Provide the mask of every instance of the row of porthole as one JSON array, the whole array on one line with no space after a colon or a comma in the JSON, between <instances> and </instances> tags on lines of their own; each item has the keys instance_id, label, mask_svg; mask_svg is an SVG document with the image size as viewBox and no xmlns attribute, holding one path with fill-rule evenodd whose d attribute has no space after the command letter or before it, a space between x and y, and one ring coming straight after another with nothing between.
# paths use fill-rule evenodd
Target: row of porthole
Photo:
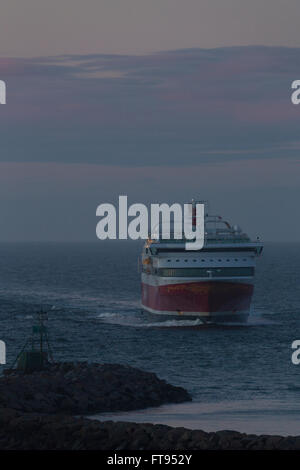
<instances>
[{"instance_id":1,"label":"row of porthole","mask_svg":"<svg viewBox=\"0 0 300 470\"><path fill-rule=\"evenodd\" d=\"M211 259L209 260L201 259L201 262L206 262L208 261L213 262L216 260ZM234 259L235 262L241 261L242 260L236 259ZM218 259L218 263L219 262L225 261L221 259ZM193 259L193 262L197 262L199 260ZM227 259L226 260L228 262L232 261L234 260ZM180 262L180 260L178 259L174 260L177 262ZM188 262L190 260L185 259L184 262ZM169 259L166 261L170 262L173 261ZM248 260L244 258L243 261L247 261Z\"/></svg>"}]
</instances>

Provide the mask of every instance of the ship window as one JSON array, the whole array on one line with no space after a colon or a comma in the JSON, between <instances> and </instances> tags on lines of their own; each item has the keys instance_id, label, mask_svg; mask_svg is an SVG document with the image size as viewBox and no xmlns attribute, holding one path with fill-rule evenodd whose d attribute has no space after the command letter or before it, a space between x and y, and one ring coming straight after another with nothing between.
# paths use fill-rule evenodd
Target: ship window
<instances>
[{"instance_id":1,"label":"ship window","mask_svg":"<svg viewBox=\"0 0 300 470\"><path fill-rule=\"evenodd\" d=\"M219 259L218 261L221 262L223 260Z\"/></svg>"},{"instance_id":2,"label":"ship window","mask_svg":"<svg viewBox=\"0 0 300 470\"><path fill-rule=\"evenodd\" d=\"M193 258L193 262L196 262L198 260L194 259Z\"/></svg>"},{"instance_id":3,"label":"ship window","mask_svg":"<svg viewBox=\"0 0 300 470\"><path fill-rule=\"evenodd\" d=\"M205 268L159 268L157 271L158 275L162 277L233 277L254 276L254 267L227 267L225 268L212 268L208 270Z\"/></svg>"},{"instance_id":4,"label":"ship window","mask_svg":"<svg viewBox=\"0 0 300 470\"><path fill-rule=\"evenodd\" d=\"M230 260L228 259L225 261L230 262Z\"/></svg>"},{"instance_id":5,"label":"ship window","mask_svg":"<svg viewBox=\"0 0 300 470\"><path fill-rule=\"evenodd\" d=\"M188 262L187 258L186 260L185 258L185 262Z\"/></svg>"},{"instance_id":6,"label":"ship window","mask_svg":"<svg viewBox=\"0 0 300 470\"><path fill-rule=\"evenodd\" d=\"M177 259L176 262L179 262L179 259Z\"/></svg>"}]
</instances>

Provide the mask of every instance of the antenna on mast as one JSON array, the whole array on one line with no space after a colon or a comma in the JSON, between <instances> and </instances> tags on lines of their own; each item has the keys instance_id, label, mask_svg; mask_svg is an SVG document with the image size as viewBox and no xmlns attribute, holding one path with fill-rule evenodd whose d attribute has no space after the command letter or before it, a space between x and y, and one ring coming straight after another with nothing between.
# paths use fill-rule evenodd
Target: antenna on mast
<instances>
[{"instance_id":1,"label":"antenna on mast","mask_svg":"<svg viewBox=\"0 0 300 470\"><path fill-rule=\"evenodd\" d=\"M48 312L54 309L52 308L46 311L42 308L35 314L36 320L32 327L32 332L30 337L28 338L20 352L13 363L12 370L17 362L17 370L25 372L30 372L43 369L49 363L53 362L53 356L48 334L48 330L45 324L48 320Z\"/></svg>"}]
</instances>

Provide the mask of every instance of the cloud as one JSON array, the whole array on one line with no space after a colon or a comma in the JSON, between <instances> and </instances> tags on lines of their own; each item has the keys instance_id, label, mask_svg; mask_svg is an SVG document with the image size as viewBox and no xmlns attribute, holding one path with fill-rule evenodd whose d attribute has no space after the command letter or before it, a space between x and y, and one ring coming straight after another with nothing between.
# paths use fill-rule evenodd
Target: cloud
<instances>
[{"instance_id":1,"label":"cloud","mask_svg":"<svg viewBox=\"0 0 300 470\"><path fill-rule=\"evenodd\" d=\"M277 47L230 47L214 49L190 49L143 55L113 55L109 54L69 55L28 59L0 59L0 77L7 82L7 106L1 108L0 122L2 133L0 161L85 163L107 165L137 166L188 165L243 159L278 157L282 156L297 157L299 151L290 144L298 139L300 108L291 104L291 82L299 77L300 63L300 49Z\"/></svg>"}]
</instances>

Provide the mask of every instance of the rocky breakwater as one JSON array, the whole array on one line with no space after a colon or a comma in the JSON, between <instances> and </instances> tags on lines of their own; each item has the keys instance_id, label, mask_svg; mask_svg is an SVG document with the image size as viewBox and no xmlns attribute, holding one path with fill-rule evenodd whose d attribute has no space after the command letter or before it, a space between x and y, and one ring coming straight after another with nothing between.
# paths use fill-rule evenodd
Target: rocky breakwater
<instances>
[{"instance_id":1,"label":"rocky breakwater","mask_svg":"<svg viewBox=\"0 0 300 470\"><path fill-rule=\"evenodd\" d=\"M76 418L71 416L43 415L35 413L21 413L14 410L0 409L0 449L13 450L108 450L116 451L121 450L160 450L164 451L211 450L300 450L300 437L287 437L263 435L249 435L233 431L206 432L199 430L190 430L183 428L173 428L165 425L141 424L109 421L101 422L84 418Z\"/></svg>"},{"instance_id":2,"label":"rocky breakwater","mask_svg":"<svg viewBox=\"0 0 300 470\"><path fill-rule=\"evenodd\" d=\"M184 389L170 385L153 374L131 367L115 364L61 363L51 365L45 370L28 374L15 371L8 372L0 378L0 450L46 450L59 449L70 450L74 449L115 450L223 450L227 449L238 450L242 449L253 450L289 449L300 450L300 437L288 437L261 435L249 435L233 431L206 432L199 430L190 430L183 428L174 428L164 425L142 424L106 421L102 422L82 417L71 416L99 412L132 410L169 403L178 403L192 399Z\"/></svg>"},{"instance_id":3,"label":"rocky breakwater","mask_svg":"<svg viewBox=\"0 0 300 470\"><path fill-rule=\"evenodd\" d=\"M140 409L152 406L157 406L167 403L180 403L191 399L187 391L180 387L175 387L160 379L153 373L143 371L139 369L119 364L96 364L70 362L51 364L44 370L26 374L16 371L8 371L0 379L0 407L12 409L25 413L62 414L87 414L96 412L121 411Z\"/></svg>"}]
</instances>

